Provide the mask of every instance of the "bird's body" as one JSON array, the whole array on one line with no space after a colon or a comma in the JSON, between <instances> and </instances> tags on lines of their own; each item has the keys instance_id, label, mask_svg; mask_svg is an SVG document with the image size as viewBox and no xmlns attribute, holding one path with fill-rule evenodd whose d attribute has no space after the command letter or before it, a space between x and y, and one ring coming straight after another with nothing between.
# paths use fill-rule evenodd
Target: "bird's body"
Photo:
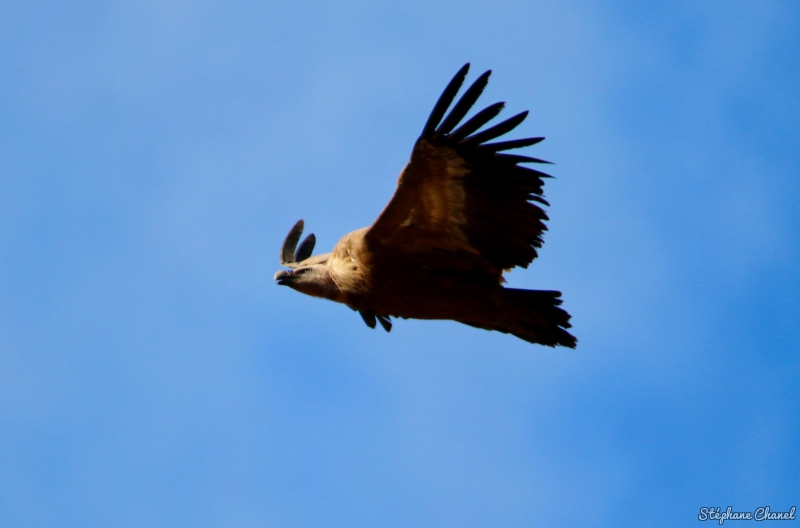
<instances>
[{"instance_id":1,"label":"bird's body","mask_svg":"<svg viewBox=\"0 0 800 528\"><path fill-rule=\"evenodd\" d=\"M515 266L526 267L537 256L536 248L541 246L546 213L531 200L547 205L542 197L543 173L518 164L542 160L500 153L504 150L537 144L543 137L496 143L485 143L513 129L526 117L526 111L482 132L474 133L502 109L502 102L482 110L454 131L487 83L490 71L482 75L465 93L446 118L442 120L466 75L468 64L454 78L440 98L412 152L410 161L400 174L396 193L373 225L346 234L328 255L311 256L315 238L311 235L295 250L304 225L300 220L288 235L281 252L281 263L294 270L277 272L274 279L303 293L343 303L360 313L367 325L374 328L379 321L387 331L391 328L390 317L455 320L475 327L509 333L533 343L574 347L577 340L567 332L570 316L560 308L560 292L503 288L503 272Z\"/></svg>"}]
</instances>

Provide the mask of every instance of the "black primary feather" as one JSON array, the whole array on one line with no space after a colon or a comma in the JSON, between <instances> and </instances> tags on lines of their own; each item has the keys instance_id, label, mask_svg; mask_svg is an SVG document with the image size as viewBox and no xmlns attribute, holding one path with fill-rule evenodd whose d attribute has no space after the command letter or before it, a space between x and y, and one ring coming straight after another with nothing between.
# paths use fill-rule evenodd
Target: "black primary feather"
<instances>
[{"instance_id":1,"label":"black primary feather","mask_svg":"<svg viewBox=\"0 0 800 528\"><path fill-rule=\"evenodd\" d=\"M463 139L476 131L495 117L504 109L505 102L499 102L491 105L477 113L460 127L449 135L447 142L449 146L454 146Z\"/></svg>"},{"instance_id":2,"label":"black primary feather","mask_svg":"<svg viewBox=\"0 0 800 528\"><path fill-rule=\"evenodd\" d=\"M430 115L422 132L421 137L429 140L435 132L436 128L455 97L463 82L471 65L467 63L460 69L447 86L439 98Z\"/></svg>"},{"instance_id":3,"label":"black primary feather","mask_svg":"<svg viewBox=\"0 0 800 528\"><path fill-rule=\"evenodd\" d=\"M363 310L359 310L358 312L367 326L372 329L375 329L376 325L376 317L374 312L370 310L371 311Z\"/></svg>"},{"instance_id":4,"label":"black primary feather","mask_svg":"<svg viewBox=\"0 0 800 528\"><path fill-rule=\"evenodd\" d=\"M502 122L472 136L466 138L460 143L459 147L475 147L485 142L505 134L511 131L524 121L528 114L528 111L524 111Z\"/></svg>"},{"instance_id":5,"label":"black primary feather","mask_svg":"<svg viewBox=\"0 0 800 528\"><path fill-rule=\"evenodd\" d=\"M461 97L442 123L438 128L433 138L434 143L440 138L448 134L466 115L480 96L488 83L489 78L491 74L491 69L481 75L467 90Z\"/></svg>"},{"instance_id":6,"label":"black primary feather","mask_svg":"<svg viewBox=\"0 0 800 528\"><path fill-rule=\"evenodd\" d=\"M294 263L294 252L304 228L304 221L301 219L293 226L286 238L281 248L280 260L283 265Z\"/></svg>"},{"instance_id":7,"label":"black primary feather","mask_svg":"<svg viewBox=\"0 0 800 528\"><path fill-rule=\"evenodd\" d=\"M315 235L312 233L307 236L299 246L295 252L294 257L296 262L301 262L305 260L311 256L316 242Z\"/></svg>"},{"instance_id":8,"label":"black primary feather","mask_svg":"<svg viewBox=\"0 0 800 528\"><path fill-rule=\"evenodd\" d=\"M391 331L392 325L392 324L388 317L380 316L380 315L376 317L378 321L387 333Z\"/></svg>"},{"instance_id":9,"label":"black primary feather","mask_svg":"<svg viewBox=\"0 0 800 528\"><path fill-rule=\"evenodd\" d=\"M487 143L483 144L478 147L479 151L496 152L521 148L534 145L544 140L544 137L536 137L534 138L529 138L507 141L492 143Z\"/></svg>"},{"instance_id":10,"label":"black primary feather","mask_svg":"<svg viewBox=\"0 0 800 528\"><path fill-rule=\"evenodd\" d=\"M511 164L528 163L552 164L551 162L527 156L507 154L495 154L494 157L495 160Z\"/></svg>"}]
</instances>

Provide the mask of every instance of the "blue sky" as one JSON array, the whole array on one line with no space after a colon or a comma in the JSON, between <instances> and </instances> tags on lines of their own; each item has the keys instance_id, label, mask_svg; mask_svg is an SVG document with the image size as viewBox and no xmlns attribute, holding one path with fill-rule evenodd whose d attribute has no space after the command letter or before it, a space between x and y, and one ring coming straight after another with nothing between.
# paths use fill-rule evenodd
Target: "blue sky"
<instances>
[{"instance_id":1,"label":"blue sky","mask_svg":"<svg viewBox=\"0 0 800 528\"><path fill-rule=\"evenodd\" d=\"M0 8L0 523L4 526L237 526L694 526L701 506L786 509L800 502L800 325L800 182L800 8L793 2L315 2L163 1L2 2ZM325 252L346 232L370 224L385 203L436 98L455 71L469 60L477 73L495 70L482 102L508 101L506 115L531 110L517 137L548 136L529 153L556 162L545 188L551 221L538 261L509 275L512 286L562 290L580 342L577 350L554 350L449 322L398 321L391 334L370 330L346 307L306 297L272 283L281 241L295 220L303 218Z\"/></svg>"}]
</instances>

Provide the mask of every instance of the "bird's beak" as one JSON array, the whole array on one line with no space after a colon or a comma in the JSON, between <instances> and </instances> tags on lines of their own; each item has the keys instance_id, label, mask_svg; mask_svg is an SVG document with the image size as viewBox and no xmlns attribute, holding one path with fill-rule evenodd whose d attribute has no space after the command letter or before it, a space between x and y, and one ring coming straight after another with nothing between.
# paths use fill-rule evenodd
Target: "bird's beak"
<instances>
[{"instance_id":1,"label":"bird's beak","mask_svg":"<svg viewBox=\"0 0 800 528\"><path fill-rule=\"evenodd\" d=\"M292 271L284 270L280 270L274 275L274 279L278 285L287 285L294 277Z\"/></svg>"}]
</instances>

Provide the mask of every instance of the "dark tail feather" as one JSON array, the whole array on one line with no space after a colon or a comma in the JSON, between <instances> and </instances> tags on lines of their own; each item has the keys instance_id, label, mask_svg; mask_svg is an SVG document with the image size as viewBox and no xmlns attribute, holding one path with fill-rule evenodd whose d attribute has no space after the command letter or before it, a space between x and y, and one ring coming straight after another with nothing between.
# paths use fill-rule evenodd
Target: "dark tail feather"
<instances>
[{"instance_id":1,"label":"dark tail feather","mask_svg":"<svg viewBox=\"0 0 800 528\"><path fill-rule=\"evenodd\" d=\"M575 348L578 340L564 329L572 327L569 322L571 316L558 306L562 303L559 291L546 291L503 288L496 292L494 299L497 310L496 316L490 324L461 321L472 326L511 334L528 342L554 347L559 346Z\"/></svg>"}]
</instances>

